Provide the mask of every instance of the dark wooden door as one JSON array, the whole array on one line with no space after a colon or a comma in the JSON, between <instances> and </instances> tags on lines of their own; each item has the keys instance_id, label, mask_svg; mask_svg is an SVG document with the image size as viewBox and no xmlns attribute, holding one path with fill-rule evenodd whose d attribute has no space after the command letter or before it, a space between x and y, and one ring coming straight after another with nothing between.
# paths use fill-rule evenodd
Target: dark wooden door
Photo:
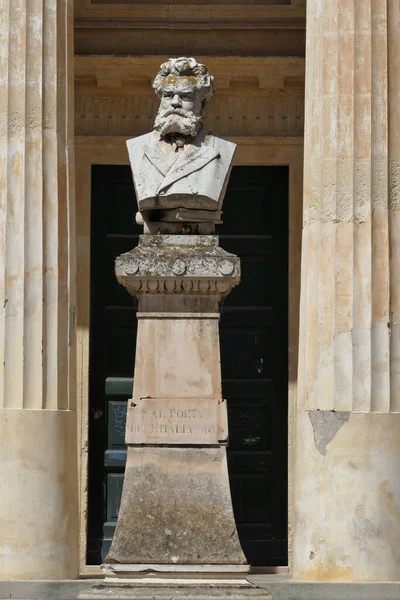
<instances>
[{"instance_id":1,"label":"dark wooden door","mask_svg":"<svg viewBox=\"0 0 400 600\"><path fill-rule=\"evenodd\" d=\"M242 545L248 560L252 565L287 565L287 458L288 276L288 169L284 167L235 167L232 172L224 204L224 223L220 229L220 245L241 257L242 281L224 301L220 323L223 393L228 402L230 444L227 455L235 516ZM99 564L106 554L115 528L122 486L125 460L124 432L127 400L131 396L136 334L136 302L115 280L113 266L115 256L136 246L140 230L134 223L135 201L130 169L124 166L95 166L92 175L92 217L91 276L89 474L88 564Z\"/></svg>"}]
</instances>

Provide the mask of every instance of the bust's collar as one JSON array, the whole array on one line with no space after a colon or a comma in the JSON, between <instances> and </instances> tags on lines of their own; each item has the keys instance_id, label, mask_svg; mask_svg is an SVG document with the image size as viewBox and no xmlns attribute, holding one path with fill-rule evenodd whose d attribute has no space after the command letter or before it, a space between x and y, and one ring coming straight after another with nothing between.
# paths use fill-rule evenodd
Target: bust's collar
<instances>
[{"instance_id":1,"label":"bust's collar","mask_svg":"<svg viewBox=\"0 0 400 600\"><path fill-rule=\"evenodd\" d=\"M202 125L201 128L195 137L191 140L189 145L195 146L199 148L203 143L208 144L206 145L214 146L214 137L210 130L204 125ZM157 145L163 140L158 131L154 130L150 135L149 146L153 147Z\"/></svg>"},{"instance_id":2,"label":"bust's collar","mask_svg":"<svg viewBox=\"0 0 400 600\"><path fill-rule=\"evenodd\" d=\"M219 156L219 152L214 147L215 138L208 129L202 128L194 139L192 143L187 145L187 150L179 156L176 162L170 167L166 163L160 151L160 138L158 132L154 132L151 136L150 143L144 147L144 154L148 159L166 179L162 186L166 186L198 169Z\"/></svg>"}]
</instances>

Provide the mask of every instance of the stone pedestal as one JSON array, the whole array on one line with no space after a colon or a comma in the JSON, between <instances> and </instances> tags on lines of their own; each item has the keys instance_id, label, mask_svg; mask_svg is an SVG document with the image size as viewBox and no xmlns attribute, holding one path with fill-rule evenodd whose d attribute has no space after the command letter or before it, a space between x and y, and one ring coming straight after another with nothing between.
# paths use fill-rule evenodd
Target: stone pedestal
<instances>
[{"instance_id":1,"label":"stone pedestal","mask_svg":"<svg viewBox=\"0 0 400 600\"><path fill-rule=\"evenodd\" d=\"M303 248L302 253L297 429L296 436L296 472L293 576L298 579L317 581L400 581L400 384L399 373L400 341L400 186L400 80L398 64L399 48L400 7L397 1L341 0L333 3L322 0L309 0L307 7L307 57Z\"/></svg>"},{"instance_id":2,"label":"stone pedestal","mask_svg":"<svg viewBox=\"0 0 400 600\"><path fill-rule=\"evenodd\" d=\"M220 249L215 235L142 235L137 248L116 260L116 274L119 282L139 300L137 349L132 400L128 404L126 439L128 446L127 463L121 505L115 535L103 569L107 586L93 591L95 597L127 595L131 597L147 597L145 588L155 589L153 597L168 597L177 592L184 596L246 597L250 594L268 598L268 594L253 587L246 579L248 567L238 539L231 502L226 453L228 434L226 402L222 398L218 321L220 300L240 281L240 259Z\"/></svg>"}]
</instances>

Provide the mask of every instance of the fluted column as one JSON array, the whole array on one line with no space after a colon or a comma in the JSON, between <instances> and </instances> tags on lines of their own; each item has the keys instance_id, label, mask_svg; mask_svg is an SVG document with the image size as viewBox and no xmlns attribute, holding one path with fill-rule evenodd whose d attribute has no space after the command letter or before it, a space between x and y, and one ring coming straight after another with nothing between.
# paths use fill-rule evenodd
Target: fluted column
<instances>
[{"instance_id":1,"label":"fluted column","mask_svg":"<svg viewBox=\"0 0 400 600\"><path fill-rule=\"evenodd\" d=\"M72 0L0 0L0 312L0 532L0 579L41 579L77 577L77 489L76 416L73 379L74 319L74 271L70 253L73 219L72 189L70 172L73 125L70 96L72 58Z\"/></svg>"},{"instance_id":2,"label":"fluted column","mask_svg":"<svg viewBox=\"0 0 400 600\"><path fill-rule=\"evenodd\" d=\"M400 580L400 570L400 176L400 3L395 0L308 0L303 244L299 355L294 547L293 574L299 579L347 581Z\"/></svg>"}]
</instances>

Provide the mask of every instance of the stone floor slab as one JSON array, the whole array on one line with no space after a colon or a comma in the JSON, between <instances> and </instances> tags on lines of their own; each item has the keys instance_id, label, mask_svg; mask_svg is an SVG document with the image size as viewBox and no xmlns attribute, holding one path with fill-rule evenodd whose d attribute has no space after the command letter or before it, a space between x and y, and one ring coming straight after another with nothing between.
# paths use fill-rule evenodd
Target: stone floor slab
<instances>
[{"instance_id":1,"label":"stone floor slab","mask_svg":"<svg viewBox=\"0 0 400 600\"><path fill-rule=\"evenodd\" d=\"M253 575L248 578L258 586L268 590L271 594L273 600L400 600L400 582L386 583L317 583L293 581L290 576L278 575ZM0 600L76 600L79 594L86 592L95 585L104 583L102 579L82 579L78 580L48 581L0 581ZM173 596L168 596L168 600L172 600ZM195 600L201 600L198 596Z\"/></svg>"}]
</instances>

